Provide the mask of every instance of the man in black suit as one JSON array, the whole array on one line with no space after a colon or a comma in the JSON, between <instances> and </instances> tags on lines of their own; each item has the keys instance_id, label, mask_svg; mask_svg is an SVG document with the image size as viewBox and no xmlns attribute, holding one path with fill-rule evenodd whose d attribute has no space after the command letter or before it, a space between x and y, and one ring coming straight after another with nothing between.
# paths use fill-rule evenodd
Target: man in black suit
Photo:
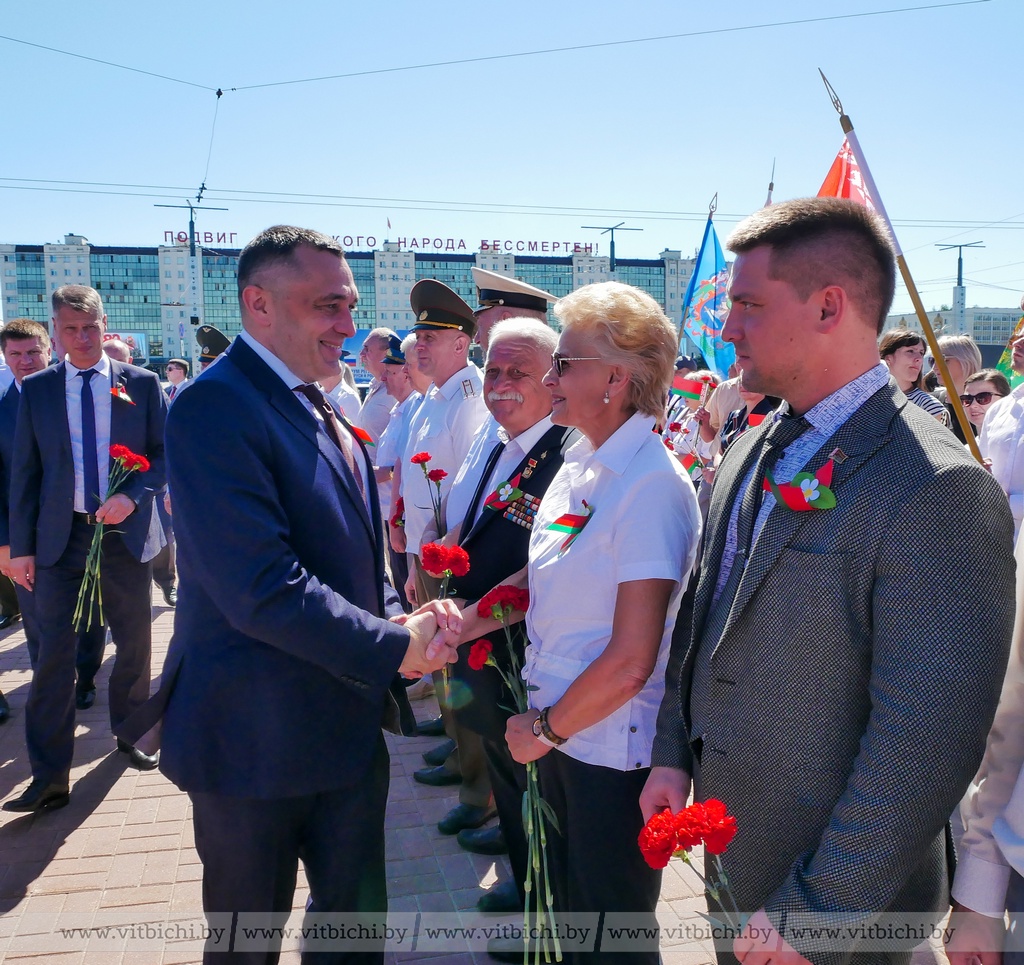
<instances>
[{"instance_id":1,"label":"man in black suit","mask_svg":"<svg viewBox=\"0 0 1024 965\"><path fill-rule=\"evenodd\" d=\"M4 803L4 810L31 811L64 806L69 800L68 783L73 752L76 632L73 615L97 523L106 527L102 545L103 621L110 625L117 651L109 685L110 721L114 728L149 698L151 637L150 562L164 542L152 498L165 486L163 431L167 400L154 373L107 358L101 346L107 320L98 291L72 284L52 293L54 327L68 356L60 363L23 380L12 461L10 499L10 571L16 584L34 593L40 633L38 656L26 706L26 734L33 779L21 797ZM119 444L149 459L149 470L132 472L117 493L108 494L111 444ZM128 754L131 766L151 770L158 761L119 740L118 749Z\"/></svg>"},{"instance_id":2,"label":"man in black suit","mask_svg":"<svg viewBox=\"0 0 1024 965\"><path fill-rule=\"evenodd\" d=\"M381 726L412 732L415 722L397 674L420 675L451 661L461 622L453 605L435 602L406 617L384 574L383 527L371 464L357 435L326 400L316 381L338 374L344 340L351 336L358 291L340 245L318 232L279 225L260 234L241 253L237 273L243 330L221 360L175 400L167 425L168 460L177 532L181 596L162 683L162 770L192 801L197 850L203 863L203 900L207 915L290 912L300 857L310 885L310 912L349 913L380 923L385 915L384 820L390 769ZM319 946L323 961L382 962L383 944L357 949ZM274 944L242 953L242 926L238 926L231 961L277 962ZM438 618L448 632L436 634Z\"/></svg>"},{"instance_id":3,"label":"man in black suit","mask_svg":"<svg viewBox=\"0 0 1024 965\"><path fill-rule=\"evenodd\" d=\"M551 391L542 383L558 340L554 330L534 318L515 317L498 322L491 331L484 373L484 397L488 409L499 425L499 439L475 476L475 490L456 537L471 559L468 575L454 579L450 592L461 600L471 601L464 640L488 636L494 644L493 657L506 669L511 669L503 634L491 618L478 620L474 603L494 587L510 582L524 586L530 534L537 506L562 463L567 440L576 437L576 432L551 424ZM467 661L470 645L464 645L454 671L455 692L461 695L453 710L460 726L480 735L493 793L512 867L514 882L497 886L481 898L478 907L485 912L501 912L523 907L527 849L521 818L526 769L511 758L505 738L505 726L514 702L494 667L473 671ZM523 647L520 638L516 655L522 667ZM467 829L459 832L460 841L476 832Z\"/></svg>"}]
</instances>

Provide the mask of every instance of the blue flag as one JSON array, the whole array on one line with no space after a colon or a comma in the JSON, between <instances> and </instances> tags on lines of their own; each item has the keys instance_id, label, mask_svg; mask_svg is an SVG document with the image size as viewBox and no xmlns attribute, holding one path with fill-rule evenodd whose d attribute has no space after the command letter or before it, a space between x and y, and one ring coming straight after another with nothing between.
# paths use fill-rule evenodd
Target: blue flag
<instances>
[{"instance_id":1,"label":"blue flag","mask_svg":"<svg viewBox=\"0 0 1024 965\"><path fill-rule=\"evenodd\" d=\"M728 270L712 221L709 215L694 271L684 297L683 314L683 330L701 351L710 369L722 378L728 377L728 369L735 359L735 347L723 341L721 335L729 305L727 296Z\"/></svg>"}]
</instances>

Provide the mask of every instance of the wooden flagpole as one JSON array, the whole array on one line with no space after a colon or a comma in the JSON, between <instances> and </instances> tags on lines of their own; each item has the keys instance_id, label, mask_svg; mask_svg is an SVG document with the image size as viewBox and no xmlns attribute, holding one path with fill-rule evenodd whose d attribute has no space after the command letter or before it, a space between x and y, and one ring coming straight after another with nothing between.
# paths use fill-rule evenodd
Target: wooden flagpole
<instances>
[{"instance_id":1,"label":"wooden flagpole","mask_svg":"<svg viewBox=\"0 0 1024 965\"><path fill-rule=\"evenodd\" d=\"M819 67L819 71L833 105L839 115L841 125L860 170L873 206L884 219L889 229L896 251L898 264L902 278L910 296L930 350L934 358L947 391L947 396L972 454L979 462L983 461L974 433L958 394L951 388L952 384L948 368L939 348L937 340L897 239L892 223L886 211L860 146L851 120L844 112L838 96Z\"/></svg>"}]
</instances>

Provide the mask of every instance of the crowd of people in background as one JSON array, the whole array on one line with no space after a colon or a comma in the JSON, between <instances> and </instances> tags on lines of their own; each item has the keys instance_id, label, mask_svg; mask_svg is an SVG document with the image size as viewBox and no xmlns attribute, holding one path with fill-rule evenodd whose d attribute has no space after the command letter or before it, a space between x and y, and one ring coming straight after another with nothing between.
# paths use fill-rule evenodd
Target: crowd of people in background
<instances>
[{"instance_id":1,"label":"crowd of people in background","mask_svg":"<svg viewBox=\"0 0 1024 965\"><path fill-rule=\"evenodd\" d=\"M725 339L737 349L733 368L720 374L678 351L679 333L650 295L616 281L585 286L562 299L504 274L474 268L478 306L431 278L412 288L413 332L369 331L358 357L372 380L361 397L343 360L359 292L338 242L311 230L278 226L253 239L238 261L243 331L228 348L211 340L202 375L171 359L165 387L105 334L103 305L94 289L69 285L53 293L53 329L19 318L0 329L9 382L0 405L0 626L23 620L33 675L24 717L32 781L4 810L41 812L68 805L76 709L91 707L108 632L116 653L107 694L116 746L134 768L161 768L191 798L206 913L288 912L301 859L310 884L309 912L387 915L383 843L389 760L381 731L442 736L413 778L458 795L436 829L472 853L508 855L513 876L479 896L481 913L521 912L530 900L530 836L521 802L532 768L551 818L544 859L558 913L631 914L653 922L663 874L637 844L648 820L697 800L722 799L738 821L735 842L706 864L710 913L728 919L730 902L748 915L720 953L749 965L795 965L869 954L861 937L822 951L793 925L872 921L885 914L946 914L949 816L958 811L963 859L952 891L965 923L949 944L954 965L1003 950L1002 914L1024 905L1024 837L1021 569L1014 588L1014 546L1024 512L1024 391L983 361L970 336L942 336L939 366L919 332L881 329L896 286L893 246L882 222L865 208L838 199L808 199L766 207L736 228ZM103 525L103 619L82 627L72 618L97 525ZM157 692L150 696L151 581L176 613L174 636ZM514 589L509 650L493 647L495 624L476 604L502 587ZM108 493L112 444L143 454L148 467ZM602 949L565 953L569 962L657 963L658 951ZM877 952L878 960L908 964L915 941L900 940ZM409 700L437 694L440 718L416 721ZM523 947L494 942L496 960L522 961ZM1012 344L1012 371L1024 376L1024 337ZM517 707L509 676L524 680L529 705ZM458 550L466 562L439 571L433 560Z\"/></svg>"}]
</instances>

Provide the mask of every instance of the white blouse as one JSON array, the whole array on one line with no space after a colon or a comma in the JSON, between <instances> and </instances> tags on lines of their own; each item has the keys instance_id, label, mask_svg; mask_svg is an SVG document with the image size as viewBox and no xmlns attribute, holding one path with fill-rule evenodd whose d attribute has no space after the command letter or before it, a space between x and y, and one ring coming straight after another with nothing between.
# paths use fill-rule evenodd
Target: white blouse
<instances>
[{"instance_id":1,"label":"white blouse","mask_svg":"<svg viewBox=\"0 0 1024 965\"><path fill-rule=\"evenodd\" d=\"M529 555L530 606L526 621L529 639L523 676L532 687L531 704L538 709L554 704L586 667L604 651L610 640L619 583L651 579L675 580L655 668L642 691L603 720L574 735L558 750L580 761L625 770L649 767L656 717L664 690L670 639L685 582L694 562L702 524L693 485L654 430L654 418L636 413L596 451L585 437L572 446L542 501L531 537ZM567 549L561 549L569 534L549 527L564 514L584 514L583 501L592 509L586 525Z\"/></svg>"}]
</instances>

